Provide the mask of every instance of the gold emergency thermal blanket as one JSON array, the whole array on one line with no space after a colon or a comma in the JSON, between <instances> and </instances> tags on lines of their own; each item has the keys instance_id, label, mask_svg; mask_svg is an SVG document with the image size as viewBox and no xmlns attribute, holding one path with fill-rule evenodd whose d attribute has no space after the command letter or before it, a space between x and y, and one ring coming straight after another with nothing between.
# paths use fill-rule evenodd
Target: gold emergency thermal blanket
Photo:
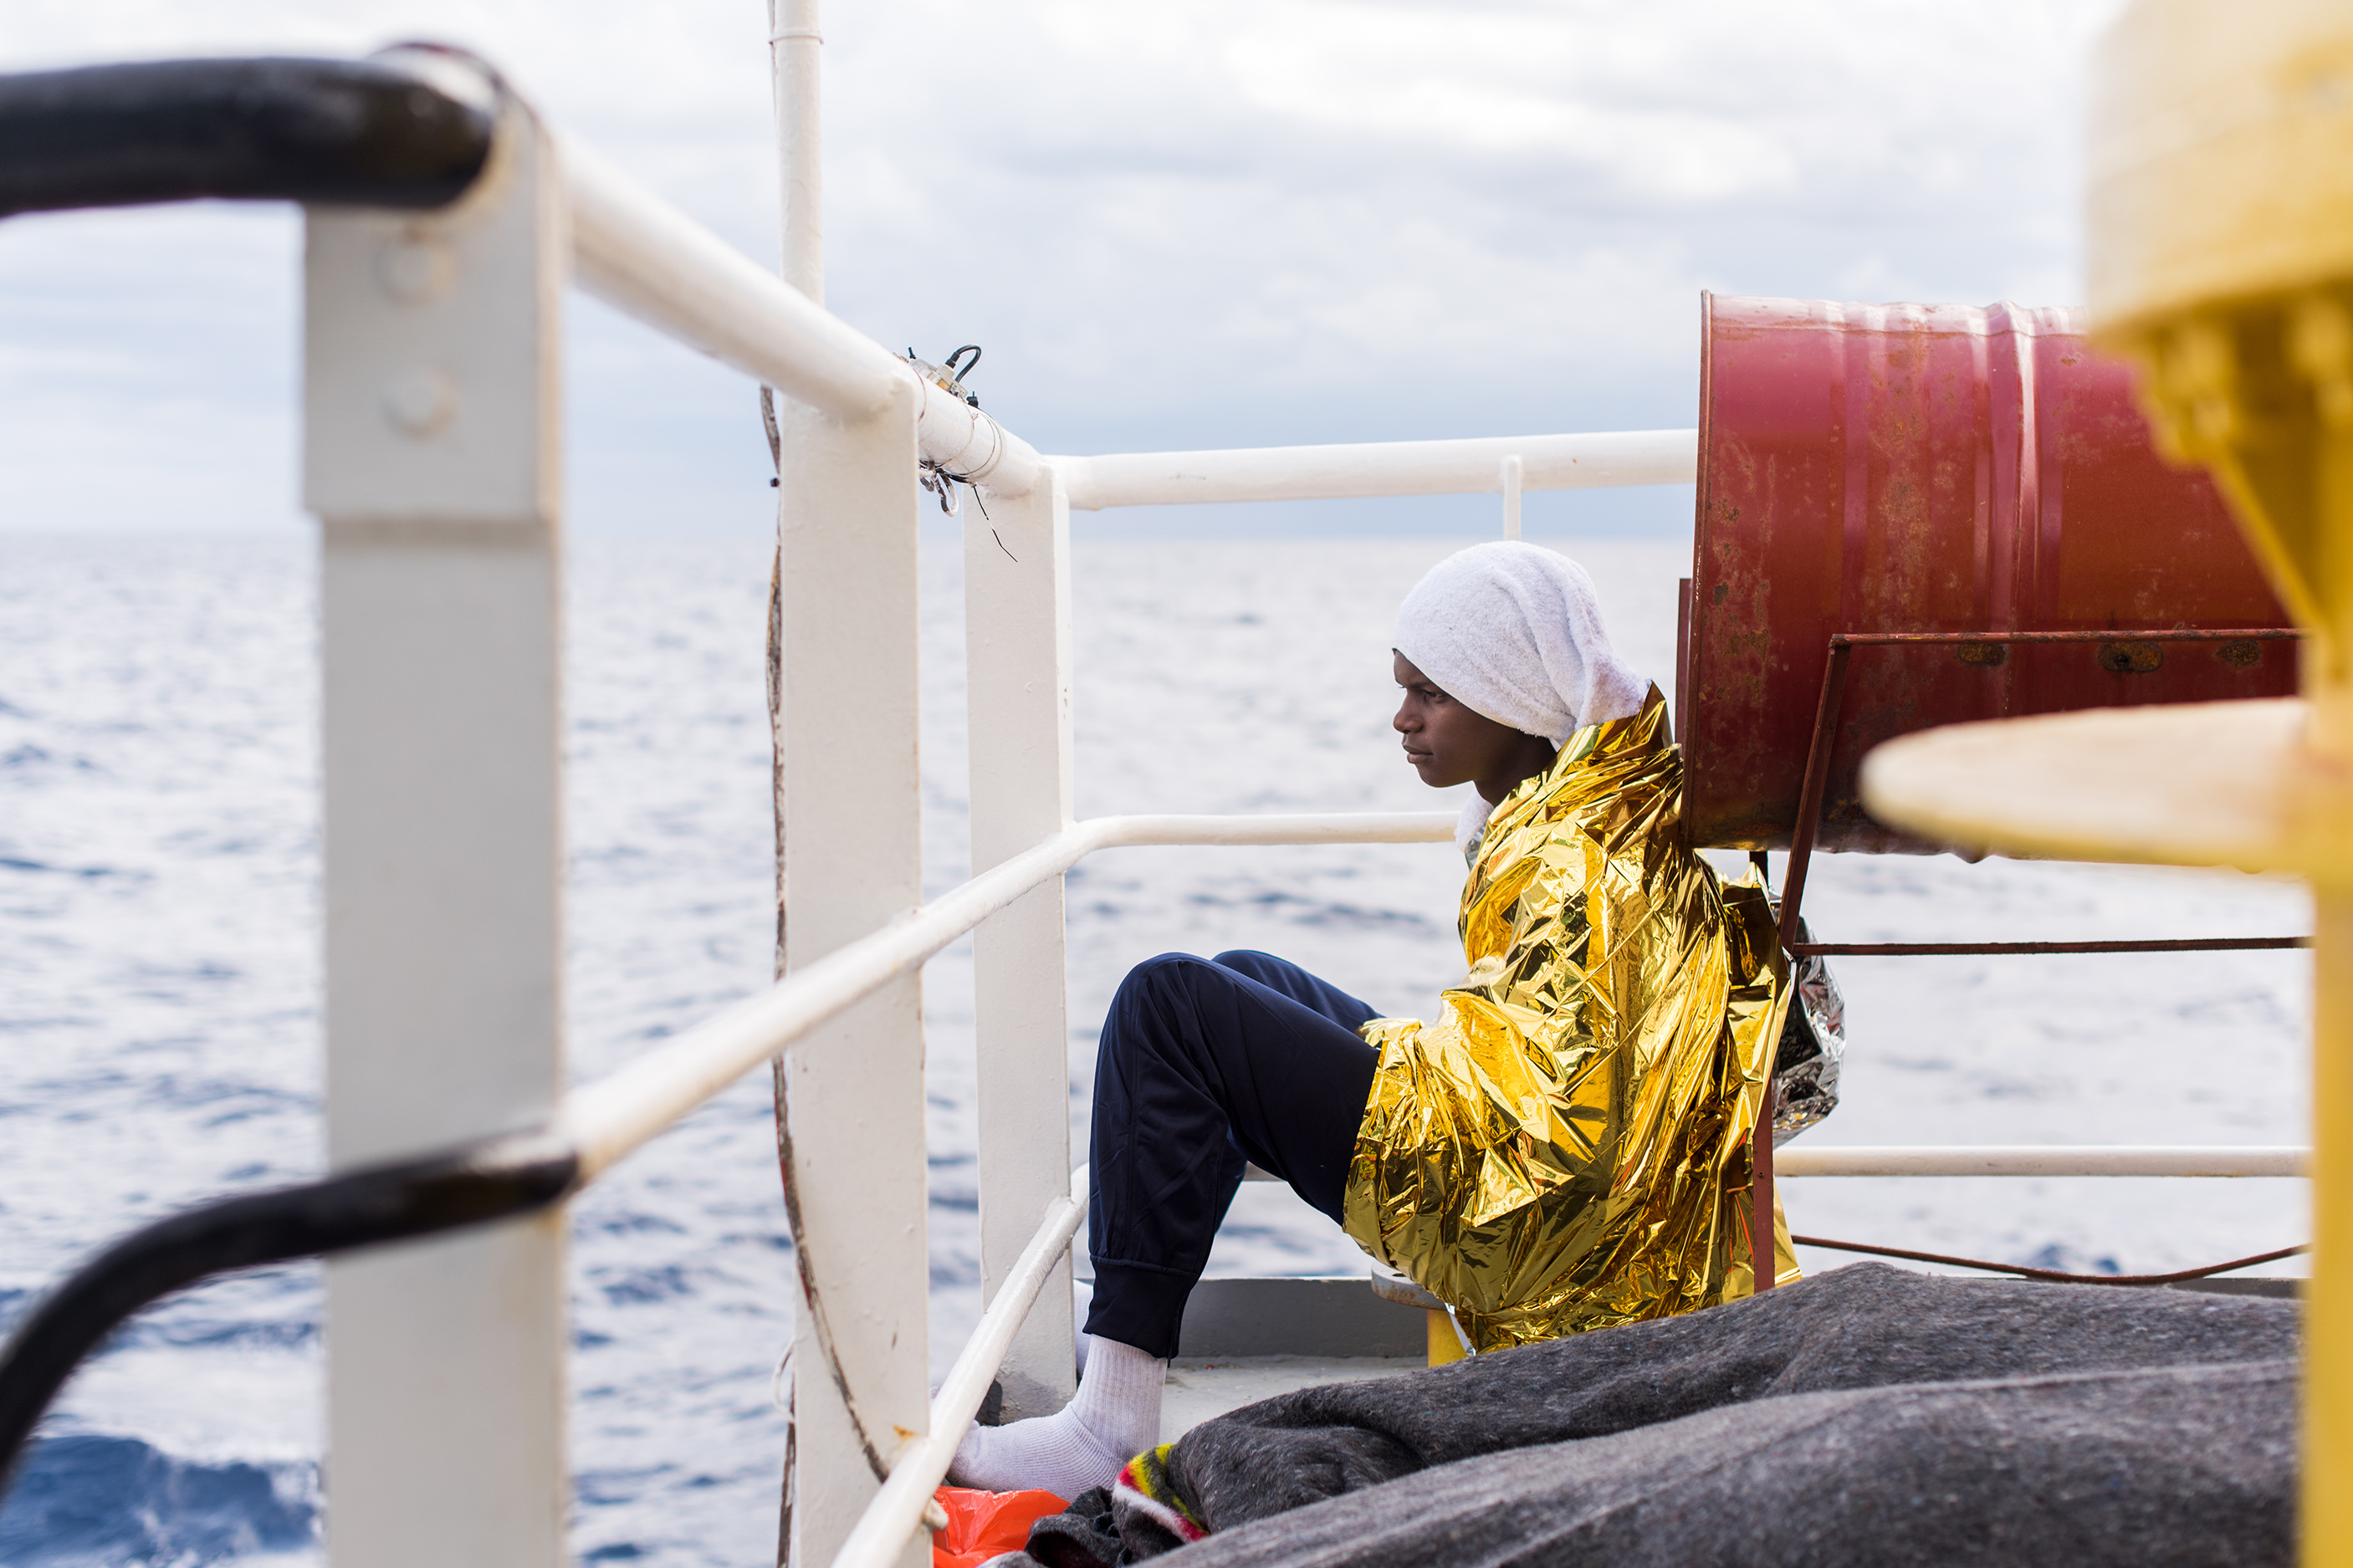
<instances>
[{"instance_id":1,"label":"gold emergency thermal blanket","mask_svg":"<svg viewBox=\"0 0 2353 1568\"><path fill-rule=\"evenodd\" d=\"M1641 713L1573 732L1546 773L1525 782L1495 808L1474 855L1459 919L1470 973L1444 994L1440 1020L1374 1020L1362 1032L1381 1053L1345 1191L1345 1228L1366 1249L1451 1305L1479 1352L1715 1305L1751 1293L1751 1136L1786 1006L1785 963L1761 887L1723 887L1680 832L1682 763L1655 688Z\"/></svg>"}]
</instances>

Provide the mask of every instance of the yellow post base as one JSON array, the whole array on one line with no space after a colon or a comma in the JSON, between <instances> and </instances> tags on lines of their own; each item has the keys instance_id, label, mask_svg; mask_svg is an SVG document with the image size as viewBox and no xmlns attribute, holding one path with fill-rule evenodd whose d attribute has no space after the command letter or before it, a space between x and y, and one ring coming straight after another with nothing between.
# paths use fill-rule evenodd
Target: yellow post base
<instances>
[{"instance_id":1,"label":"yellow post base","mask_svg":"<svg viewBox=\"0 0 2353 1568\"><path fill-rule=\"evenodd\" d=\"M2316 889L2315 1024L2313 1063L2312 1267L2306 1299L2301 1532L2306 1568L2353 1561L2353 1196L2346 1185L2353 1172L2353 892L2327 887Z\"/></svg>"},{"instance_id":2,"label":"yellow post base","mask_svg":"<svg viewBox=\"0 0 2353 1568\"><path fill-rule=\"evenodd\" d=\"M1465 1358L1467 1354L1451 1316L1442 1310L1426 1310L1427 1365L1434 1367Z\"/></svg>"},{"instance_id":3,"label":"yellow post base","mask_svg":"<svg viewBox=\"0 0 2353 1568\"><path fill-rule=\"evenodd\" d=\"M2310 748L2311 710L2304 701L2278 700L2109 710L1954 727L1907 737L1877 749L1863 764L1863 800L1875 819L1966 847L2066 858L2223 865L2299 871L2315 882L2315 1036L2312 1109L2312 1271L2307 1291L2302 1458L2301 1560L2306 1568L2353 1568L2353 769Z\"/></svg>"}]
</instances>

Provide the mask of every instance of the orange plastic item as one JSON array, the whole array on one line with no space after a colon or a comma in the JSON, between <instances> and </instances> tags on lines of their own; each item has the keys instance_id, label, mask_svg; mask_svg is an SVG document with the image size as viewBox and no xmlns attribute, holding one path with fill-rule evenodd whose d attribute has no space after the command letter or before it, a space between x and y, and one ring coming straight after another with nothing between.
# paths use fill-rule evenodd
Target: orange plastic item
<instances>
[{"instance_id":1,"label":"orange plastic item","mask_svg":"<svg viewBox=\"0 0 2353 1568\"><path fill-rule=\"evenodd\" d=\"M1034 1521L1067 1510L1066 1500L1042 1489L1001 1493L944 1486L935 1490L935 1499L949 1522L933 1536L933 1568L976 1568L1000 1554L1023 1549Z\"/></svg>"}]
</instances>

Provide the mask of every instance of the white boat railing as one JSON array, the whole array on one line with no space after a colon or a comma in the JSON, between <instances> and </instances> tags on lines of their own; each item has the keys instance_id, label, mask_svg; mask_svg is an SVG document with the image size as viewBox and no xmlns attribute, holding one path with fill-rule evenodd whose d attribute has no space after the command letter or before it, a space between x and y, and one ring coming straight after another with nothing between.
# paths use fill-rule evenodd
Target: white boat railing
<instances>
[{"instance_id":1,"label":"white boat railing","mask_svg":"<svg viewBox=\"0 0 2353 1568\"><path fill-rule=\"evenodd\" d=\"M942 1523L933 1496L946 1473L964 1432L979 1409L1020 1326L1043 1287L1052 1278L1085 1217L1089 1194L1089 1167L1074 1172L1070 1194L1053 1204L944 1380L933 1404L929 1429L904 1446L884 1482L834 1559L839 1568L888 1563L902 1555L923 1526Z\"/></svg>"},{"instance_id":2,"label":"white boat railing","mask_svg":"<svg viewBox=\"0 0 2353 1568\"><path fill-rule=\"evenodd\" d=\"M582 149L556 143L521 104L505 100L492 163L471 194L439 214L312 211L307 271L306 494L323 528L331 1151L338 1167L543 1120L594 1177L760 1063L784 1056L786 1163L805 1297L797 1331L791 1551L829 1560L881 1497L929 1496L980 1387L1002 1372L1016 1406L1067 1397L1071 1377L1067 1249L1085 1194L1070 1192L1060 877L1088 853L1120 845L1446 841L1450 815L1071 819L1067 497L1057 465ZM786 973L772 990L688 1031L610 1077L557 1100L556 943L555 300L565 278L785 395L780 751ZM561 1234L539 1222L331 1264L331 1389L339 1452L369 1453L368 1479L338 1480L338 1557L543 1560L560 1550L560 1521L528 1501L561 1493ZM948 1388L927 1398L923 1160L875 1162L877 1147L921 1152L921 1039L912 990L923 960L975 929L987 1310ZM913 610L919 460L982 486L993 515L968 572L976 877L918 905ZM1650 482L1692 465L1691 433L1345 448L1339 461L1392 489L1479 489L1506 446L1532 484ZM1251 486L1344 493L1330 450L1186 455ZM462 1382L486 1418L454 1438L427 1418ZM913 1518L858 1535L883 1561L905 1548ZM1096 503L1118 503L1121 464L1103 458ZM491 1519L472 1541L420 1520Z\"/></svg>"},{"instance_id":3,"label":"white boat railing","mask_svg":"<svg viewBox=\"0 0 2353 1568\"><path fill-rule=\"evenodd\" d=\"M2301 1178L2309 1176L2310 1149L2293 1146L2112 1145L1873 1145L1807 1146L1776 1153L1776 1177L2073 1177ZM1271 1182L1281 1179L1253 1165L1247 1168L1244 1180Z\"/></svg>"},{"instance_id":4,"label":"white boat railing","mask_svg":"<svg viewBox=\"0 0 2353 1568\"><path fill-rule=\"evenodd\" d=\"M2309 1148L2265 1146L2114 1146L2077 1145L1900 1146L1795 1147L1775 1153L1776 1176L1780 1177L2126 1177L2240 1178L2304 1177L2309 1174Z\"/></svg>"},{"instance_id":5,"label":"white boat railing","mask_svg":"<svg viewBox=\"0 0 2353 1568\"><path fill-rule=\"evenodd\" d=\"M800 1278L786 1546L796 1562L919 1563L929 1499L992 1378L1003 1379L1010 1415L1058 1405L1073 1384L1069 1251L1088 1196L1069 1149L1063 875L1088 854L1121 846L1445 842L1451 814L1073 817L1068 528L1071 507L1496 491L1514 532L1524 489L1690 482L1697 444L1692 430L1050 458L823 309L815 242L814 102L785 102L788 285L582 149L555 142L527 107L480 79L452 84L496 109L491 159L466 195L436 212L311 207L305 252L304 496L321 523L328 1156L337 1171L544 1127L574 1152L586 1183L764 1062L776 1062L786 1188ZM561 1091L560 304L568 281L783 394L776 680L783 978L595 1084ZM557 1213L331 1260L328 1274L332 1551L337 1564L556 1568L565 1558L564 1230ZM921 965L965 933L974 935L984 1315L936 1398L929 1394ZM922 901L915 545L924 465L985 489L990 518L965 531L973 878ZM2300 1149L1802 1149L1781 1157L1784 1175L2299 1175ZM813 94L814 3L785 0L775 17L779 83Z\"/></svg>"},{"instance_id":6,"label":"white boat railing","mask_svg":"<svg viewBox=\"0 0 2353 1568\"><path fill-rule=\"evenodd\" d=\"M1120 846L1185 845L1258 846L1444 842L1452 836L1453 815L1439 813L1271 816L1135 816L1084 820L913 910L902 919L815 962L771 988L682 1033L594 1084L575 1089L565 1100L554 1128L580 1154L584 1180L593 1178L783 1049L932 957L1042 884L1055 880L1093 851Z\"/></svg>"},{"instance_id":7,"label":"white boat railing","mask_svg":"<svg viewBox=\"0 0 2353 1568\"><path fill-rule=\"evenodd\" d=\"M1073 510L1095 510L1126 506L1389 497L1694 483L1696 471L1697 430L1663 430L1054 458Z\"/></svg>"},{"instance_id":8,"label":"white boat railing","mask_svg":"<svg viewBox=\"0 0 2353 1568\"><path fill-rule=\"evenodd\" d=\"M610 305L834 418L855 422L880 415L901 384L917 387L919 439L923 458L1008 498L1028 495L1038 482L1044 462L1029 444L1003 431L991 417L913 372L906 363L578 143L564 142L560 154L572 231L572 265L577 284Z\"/></svg>"},{"instance_id":9,"label":"white boat railing","mask_svg":"<svg viewBox=\"0 0 2353 1568\"><path fill-rule=\"evenodd\" d=\"M1069 508L1500 490L1513 518L1523 489L1689 482L1696 436L1688 430L1050 459L579 147L555 145L524 108L507 100L491 168L455 207L421 216L314 209L307 268L306 495L323 522L331 1148L339 1165L545 1120L595 1176L761 1063L777 1059L800 1277L787 1548L797 1562L907 1562L962 1427L996 1376L1017 1413L1066 1398L1072 1381L1068 1251L1087 1197L1069 1175L1062 874L1109 847L1445 841L1449 815L1071 818ZM784 394L777 731L786 973L776 986L559 1100L555 552L557 296L567 273L588 291ZM561 1226L543 1220L330 1265L337 1562L556 1563L563 1552ZM937 1398L928 1395L919 969L929 956L975 932L985 1313ZM920 903L914 583L918 464L929 462L987 492L990 525L966 531L974 878ZM2300 1150L1819 1150L1785 1154L1783 1174L2295 1174ZM459 1432L439 1416L460 1395L477 1415Z\"/></svg>"}]
</instances>

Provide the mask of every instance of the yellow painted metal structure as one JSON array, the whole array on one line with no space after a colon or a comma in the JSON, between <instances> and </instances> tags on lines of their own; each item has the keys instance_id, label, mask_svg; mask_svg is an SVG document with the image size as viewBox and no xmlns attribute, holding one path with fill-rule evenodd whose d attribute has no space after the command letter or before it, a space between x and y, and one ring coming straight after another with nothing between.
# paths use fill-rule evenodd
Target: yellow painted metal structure
<instances>
[{"instance_id":1,"label":"yellow painted metal structure","mask_svg":"<svg viewBox=\"0 0 2353 1568\"><path fill-rule=\"evenodd\" d=\"M2108 710L1938 731L1892 743L1871 757L1862 777L1866 805L1885 822L1967 847L2068 858L2294 870L2312 882L2316 902L2312 1179L2315 1247L2308 1322L2301 1532L2306 1564L2353 1564L2353 10L2337 0L2138 0L2094 54L2089 145L2090 296L2095 343L2137 361L2159 450L2211 470L2283 599L2307 631L2300 700Z\"/></svg>"},{"instance_id":2,"label":"yellow painted metal structure","mask_svg":"<svg viewBox=\"0 0 2353 1568\"><path fill-rule=\"evenodd\" d=\"M1450 1315L1444 1310L1426 1310L1426 1338L1427 1365L1434 1367L1465 1358L1469 1353Z\"/></svg>"}]
</instances>

